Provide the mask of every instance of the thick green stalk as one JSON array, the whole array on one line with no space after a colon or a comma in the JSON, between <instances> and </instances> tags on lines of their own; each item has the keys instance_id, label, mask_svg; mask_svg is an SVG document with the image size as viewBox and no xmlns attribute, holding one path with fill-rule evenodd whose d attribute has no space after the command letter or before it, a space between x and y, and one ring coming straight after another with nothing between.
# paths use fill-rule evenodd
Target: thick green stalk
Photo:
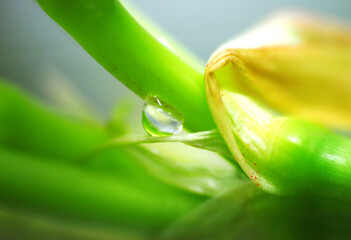
<instances>
[{"instance_id":1,"label":"thick green stalk","mask_svg":"<svg viewBox=\"0 0 351 240\"><path fill-rule=\"evenodd\" d=\"M208 130L215 126L207 105L204 87L203 75L197 71L173 51L165 46L146 31L132 18L119 1L111 0L37 0L46 13L65 29L68 33L74 37L82 47L108 71L143 99L145 99L150 95L155 95L163 100L166 106L179 112L184 118L184 127L191 131Z\"/></svg>"},{"instance_id":2,"label":"thick green stalk","mask_svg":"<svg viewBox=\"0 0 351 240\"><path fill-rule=\"evenodd\" d=\"M350 199L351 195L351 139L334 133L322 127L299 120L289 118L283 122L273 141L269 159L264 159L268 162L261 164L261 168L264 164L268 167L263 167L260 173L270 182L274 182L278 191L285 193L291 193L300 192L318 195L325 195L342 199Z\"/></svg>"},{"instance_id":3,"label":"thick green stalk","mask_svg":"<svg viewBox=\"0 0 351 240\"><path fill-rule=\"evenodd\" d=\"M12 206L19 210L35 212L61 219L112 227L123 226L135 227L141 229L155 229L166 225L191 209L201 202L203 198L188 193L157 181L137 185L128 181L119 180L94 172L63 164L58 164L48 159L36 158L0 149L0 203L6 206Z\"/></svg>"}]
</instances>

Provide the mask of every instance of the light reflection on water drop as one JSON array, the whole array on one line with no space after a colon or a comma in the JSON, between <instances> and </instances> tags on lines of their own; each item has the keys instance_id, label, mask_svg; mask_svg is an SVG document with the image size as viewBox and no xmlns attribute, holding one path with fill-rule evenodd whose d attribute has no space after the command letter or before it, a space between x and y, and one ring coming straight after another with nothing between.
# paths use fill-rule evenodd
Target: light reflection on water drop
<instances>
[{"instance_id":1,"label":"light reflection on water drop","mask_svg":"<svg viewBox=\"0 0 351 240\"><path fill-rule=\"evenodd\" d=\"M142 118L143 127L147 133L153 136L169 136L177 134L181 131L183 126L183 122L182 118L164 108L160 100L156 96L148 99L144 105L143 109Z\"/></svg>"}]
</instances>

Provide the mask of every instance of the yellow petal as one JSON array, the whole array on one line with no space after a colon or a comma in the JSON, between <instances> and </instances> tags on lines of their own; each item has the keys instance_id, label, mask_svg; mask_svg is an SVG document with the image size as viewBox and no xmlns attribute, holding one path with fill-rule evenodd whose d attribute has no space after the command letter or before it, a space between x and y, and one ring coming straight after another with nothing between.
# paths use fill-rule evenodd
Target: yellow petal
<instances>
[{"instance_id":1,"label":"yellow petal","mask_svg":"<svg viewBox=\"0 0 351 240\"><path fill-rule=\"evenodd\" d=\"M290 14L276 17L240 38L230 42L222 47L211 58L207 66L205 75L206 83L218 82L218 78L222 79L219 84L232 92L242 93L255 99L282 113L318 122L337 128L351 129L351 30L347 25L325 20L320 18ZM213 81L208 81L211 77Z\"/></svg>"}]
</instances>

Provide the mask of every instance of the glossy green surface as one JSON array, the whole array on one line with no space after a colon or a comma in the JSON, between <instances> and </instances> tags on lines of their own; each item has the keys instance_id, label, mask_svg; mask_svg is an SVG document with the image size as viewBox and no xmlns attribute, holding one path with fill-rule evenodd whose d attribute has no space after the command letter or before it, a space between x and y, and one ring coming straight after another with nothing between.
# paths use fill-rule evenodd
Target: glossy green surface
<instances>
[{"instance_id":1,"label":"glossy green surface","mask_svg":"<svg viewBox=\"0 0 351 240\"><path fill-rule=\"evenodd\" d=\"M184 127L192 131L208 130L214 128L214 123L208 108L205 93L203 75L187 63L178 55L158 41L146 31L132 18L119 1L111 0L37 0L46 13L65 29L86 51L108 71L143 99L145 99L150 95L161 97L166 104L175 109L184 117Z\"/></svg>"},{"instance_id":2,"label":"glossy green surface","mask_svg":"<svg viewBox=\"0 0 351 240\"><path fill-rule=\"evenodd\" d=\"M289 119L282 126L274 141L270 159L267 164L265 169L260 173L264 176L277 187L278 192L289 194L293 193L306 194L312 194L342 197L349 198L351 191L351 139L334 133L322 127L299 120Z\"/></svg>"}]
</instances>

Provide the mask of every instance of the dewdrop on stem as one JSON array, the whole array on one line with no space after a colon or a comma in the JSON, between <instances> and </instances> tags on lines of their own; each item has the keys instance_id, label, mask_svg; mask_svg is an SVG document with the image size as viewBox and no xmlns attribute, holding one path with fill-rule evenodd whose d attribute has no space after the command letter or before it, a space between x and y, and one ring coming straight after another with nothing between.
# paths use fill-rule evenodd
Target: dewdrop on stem
<instances>
[{"instance_id":1,"label":"dewdrop on stem","mask_svg":"<svg viewBox=\"0 0 351 240\"><path fill-rule=\"evenodd\" d=\"M183 127L183 118L173 109L163 103L157 96L151 96L146 99L143 109L142 114L142 123L145 130L149 135L154 136L171 136L180 133Z\"/></svg>"}]
</instances>

